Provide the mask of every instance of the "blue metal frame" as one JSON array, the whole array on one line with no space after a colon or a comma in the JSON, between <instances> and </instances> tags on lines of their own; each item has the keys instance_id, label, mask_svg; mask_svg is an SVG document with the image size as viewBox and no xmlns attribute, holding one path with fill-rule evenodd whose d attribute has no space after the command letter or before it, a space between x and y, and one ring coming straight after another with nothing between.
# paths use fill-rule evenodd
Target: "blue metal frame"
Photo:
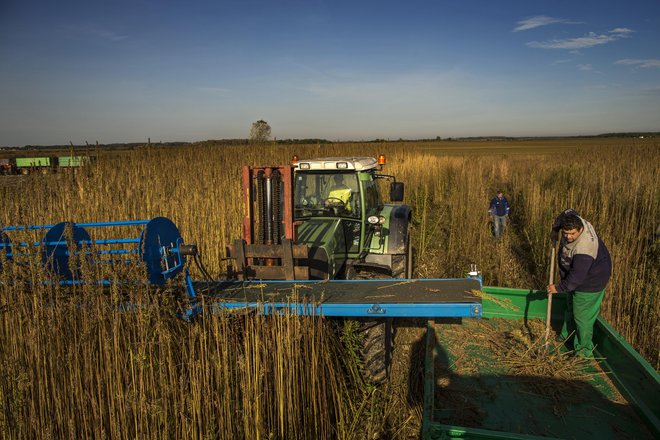
<instances>
[{"instance_id":1,"label":"blue metal frame","mask_svg":"<svg viewBox=\"0 0 660 440\"><path fill-rule=\"evenodd\" d=\"M13 248L42 247L42 262L53 272L60 277L59 284L69 285L82 283L77 277L76 271L69 268L69 257L73 255L123 255L138 254L147 267L150 284L163 285L166 280L174 277L184 269L186 260L179 250L184 243L176 226L168 219L161 216L150 220L142 220L80 223L64 222L55 224L24 226L9 226L1 228L0 251L4 251L4 256L8 259L28 255L15 252ZM120 238L93 240L84 228L125 227L128 226L143 226L138 238ZM20 241L12 244L6 232L46 230L46 234L41 241L31 242ZM107 246L110 245L135 245L124 249L100 249L86 250L91 246ZM92 263L116 263L131 264L132 260L93 260ZM73 242L62 239L67 226L73 229ZM98 283L111 284L105 280L99 280ZM68 249L73 244L74 249Z\"/></svg>"},{"instance_id":2,"label":"blue metal frame","mask_svg":"<svg viewBox=\"0 0 660 440\"><path fill-rule=\"evenodd\" d=\"M103 222L75 223L76 225L83 228L88 227L97 227L120 226L125 226L144 225L148 224L152 220L134 220L132 221L125 221ZM15 231L32 230L51 229L57 224L48 224L46 225L16 226L7 226L0 229L3 231Z\"/></svg>"}]
</instances>

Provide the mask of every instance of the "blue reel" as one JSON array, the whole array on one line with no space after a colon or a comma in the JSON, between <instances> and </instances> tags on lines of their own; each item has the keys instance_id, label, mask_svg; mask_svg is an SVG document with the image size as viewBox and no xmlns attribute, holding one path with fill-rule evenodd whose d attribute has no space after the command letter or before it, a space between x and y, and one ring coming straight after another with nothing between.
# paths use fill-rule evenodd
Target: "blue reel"
<instances>
[{"instance_id":1,"label":"blue reel","mask_svg":"<svg viewBox=\"0 0 660 440\"><path fill-rule=\"evenodd\" d=\"M184 269L186 262L185 252L180 252L184 242L178 229L172 221L163 217L158 217L148 220L84 223L62 222L54 225L16 226L5 227L0 230L0 262L3 254L8 260L23 254L15 251L34 245L41 248L41 259L46 268L60 279L62 284L72 284L78 281L78 268L72 266L72 254L77 256L92 264L116 263L120 261L131 262L124 257L131 254L137 254L146 267L149 283L157 285L161 285L178 274ZM104 239L93 239L86 229L101 228L127 228L143 226L139 236ZM48 230L41 242L11 242L7 232L16 231L41 230Z\"/></svg>"}]
</instances>

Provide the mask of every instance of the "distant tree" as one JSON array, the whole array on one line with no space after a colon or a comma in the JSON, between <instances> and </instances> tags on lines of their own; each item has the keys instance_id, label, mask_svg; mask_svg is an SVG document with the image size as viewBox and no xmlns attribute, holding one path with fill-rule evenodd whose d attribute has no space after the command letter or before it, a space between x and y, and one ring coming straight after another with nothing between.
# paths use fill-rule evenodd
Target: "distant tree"
<instances>
[{"instance_id":1,"label":"distant tree","mask_svg":"<svg viewBox=\"0 0 660 440\"><path fill-rule=\"evenodd\" d=\"M266 121L262 120L258 120L252 124L250 135L250 141L254 143L261 143L267 141L271 136L271 127Z\"/></svg>"}]
</instances>

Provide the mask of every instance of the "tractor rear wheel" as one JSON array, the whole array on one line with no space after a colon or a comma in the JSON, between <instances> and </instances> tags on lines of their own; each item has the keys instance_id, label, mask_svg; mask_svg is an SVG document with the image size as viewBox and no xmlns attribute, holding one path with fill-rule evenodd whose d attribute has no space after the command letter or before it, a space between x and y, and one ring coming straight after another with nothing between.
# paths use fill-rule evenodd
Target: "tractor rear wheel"
<instances>
[{"instance_id":1,"label":"tractor rear wheel","mask_svg":"<svg viewBox=\"0 0 660 440\"><path fill-rule=\"evenodd\" d=\"M368 382L375 385L379 385L385 383L388 379L392 356L393 348L393 327L391 318L362 318L353 320L357 323L356 327L359 335L358 353L361 363L360 368L363 378ZM346 278L355 280L366 279L386 279L391 277L383 273L370 271L358 271L353 268L349 268Z\"/></svg>"},{"instance_id":2,"label":"tractor rear wheel","mask_svg":"<svg viewBox=\"0 0 660 440\"><path fill-rule=\"evenodd\" d=\"M361 363L361 371L364 379L373 384L378 385L385 383L389 377L393 346L392 323L392 318L383 319L361 320L359 330L361 338L360 351Z\"/></svg>"},{"instance_id":3,"label":"tractor rear wheel","mask_svg":"<svg viewBox=\"0 0 660 440\"><path fill-rule=\"evenodd\" d=\"M362 362L361 369L364 379L374 384L382 384L389 380L394 348L394 327L391 318L359 319L360 345L360 358ZM412 245L412 230L409 222L405 255L393 255L391 273L368 269L358 270L354 266L349 266L346 272L346 279L360 280L373 279L412 278L414 271L414 249Z\"/></svg>"}]
</instances>

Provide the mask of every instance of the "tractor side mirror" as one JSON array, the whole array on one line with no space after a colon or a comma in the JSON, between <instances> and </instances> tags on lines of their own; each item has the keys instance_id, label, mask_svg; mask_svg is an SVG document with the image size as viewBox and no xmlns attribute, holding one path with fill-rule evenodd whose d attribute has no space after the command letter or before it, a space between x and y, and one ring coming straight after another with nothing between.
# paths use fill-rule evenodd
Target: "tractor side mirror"
<instances>
[{"instance_id":1,"label":"tractor side mirror","mask_svg":"<svg viewBox=\"0 0 660 440\"><path fill-rule=\"evenodd\" d=\"M402 182L392 182L390 185L390 200L393 202L402 202L404 199L404 183Z\"/></svg>"}]
</instances>

